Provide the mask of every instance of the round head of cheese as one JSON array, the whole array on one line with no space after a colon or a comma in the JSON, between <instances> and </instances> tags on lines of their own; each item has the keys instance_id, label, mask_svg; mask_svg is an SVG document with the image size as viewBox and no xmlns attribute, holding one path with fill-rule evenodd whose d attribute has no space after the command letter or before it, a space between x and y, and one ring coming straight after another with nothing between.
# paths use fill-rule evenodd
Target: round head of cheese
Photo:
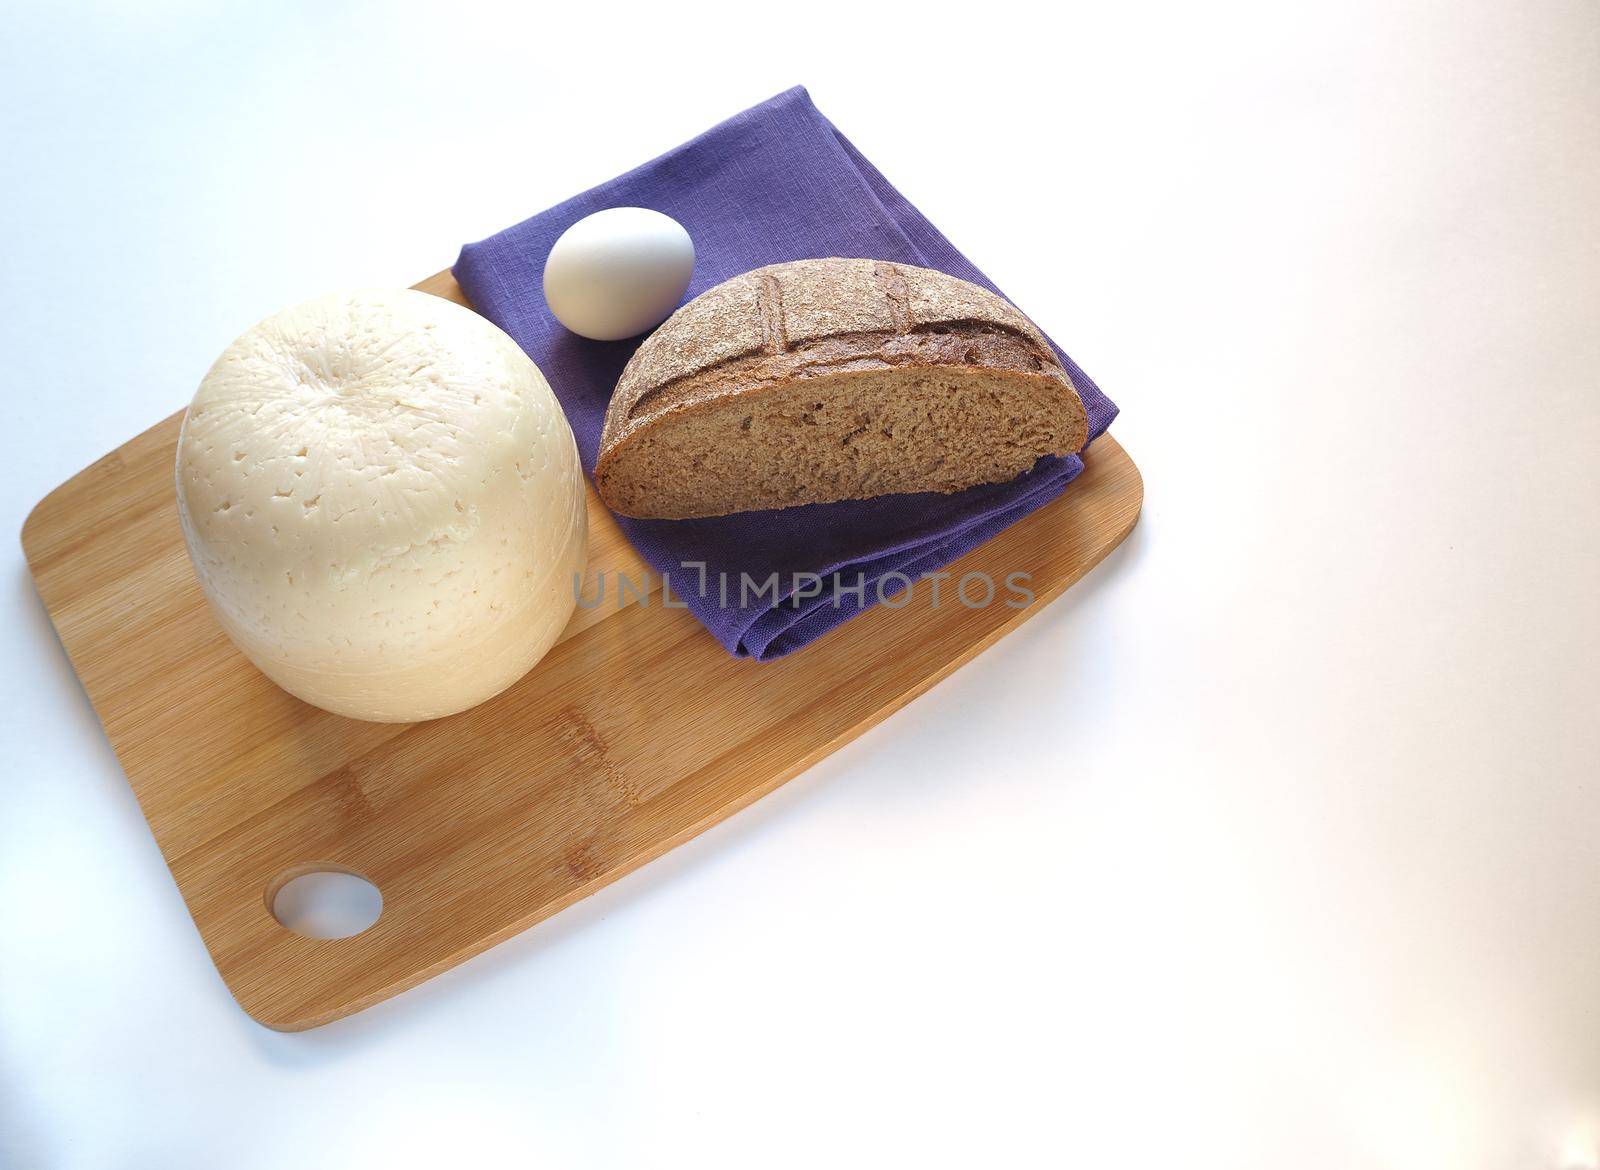
<instances>
[{"instance_id":1,"label":"round head of cheese","mask_svg":"<svg viewBox=\"0 0 1600 1170\"><path fill-rule=\"evenodd\" d=\"M312 300L266 319L237 339L213 365L192 401L180 435L175 475L180 518L198 580L228 636L265 674L297 697L340 716L404 723L451 714L488 699L521 677L552 645L574 610L574 574L582 572L586 554L586 509L581 470L571 429L540 370L506 334L468 308L411 290L365 290Z\"/></svg>"}]
</instances>

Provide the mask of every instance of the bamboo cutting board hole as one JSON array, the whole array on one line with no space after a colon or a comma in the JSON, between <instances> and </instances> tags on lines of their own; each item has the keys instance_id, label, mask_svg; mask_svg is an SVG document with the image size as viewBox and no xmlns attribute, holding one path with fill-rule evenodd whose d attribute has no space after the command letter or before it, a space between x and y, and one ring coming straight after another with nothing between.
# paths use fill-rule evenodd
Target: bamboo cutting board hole
<instances>
[{"instance_id":1,"label":"bamboo cutting board hole","mask_svg":"<svg viewBox=\"0 0 1600 1170\"><path fill-rule=\"evenodd\" d=\"M355 936L375 925L382 912L383 901L380 889L363 875L343 867L321 864L294 868L279 876L267 890L267 908L280 926L302 936L323 940L338 940Z\"/></svg>"}]
</instances>

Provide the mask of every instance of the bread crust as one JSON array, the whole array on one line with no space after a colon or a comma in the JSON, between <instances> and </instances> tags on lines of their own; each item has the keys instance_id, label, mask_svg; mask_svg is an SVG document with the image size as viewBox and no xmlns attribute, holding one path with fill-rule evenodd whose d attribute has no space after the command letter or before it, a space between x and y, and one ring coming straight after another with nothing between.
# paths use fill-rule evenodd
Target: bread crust
<instances>
[{"instance_id":1,"label":"bread crust","mask_svg":"<svg viewBox=\"0 0 1600 1170\"><path fill-rule=\"evenodd\" d=\"M716 285L680 308L640 345L621 375L604 420L596 469L597 490L606 499L608 471L636 437L685 413L740 396L757 396L803 379L844 372L950 366L991 370L998 376L1041 378L1060 384L1073 412L1065 428L1076 451L1086 437L1086 417L1075 389L1044 336L1017 308L987 289L931 269L864 259L829 258L797 261L756 269Z\"/></svg>"}]
</instances>

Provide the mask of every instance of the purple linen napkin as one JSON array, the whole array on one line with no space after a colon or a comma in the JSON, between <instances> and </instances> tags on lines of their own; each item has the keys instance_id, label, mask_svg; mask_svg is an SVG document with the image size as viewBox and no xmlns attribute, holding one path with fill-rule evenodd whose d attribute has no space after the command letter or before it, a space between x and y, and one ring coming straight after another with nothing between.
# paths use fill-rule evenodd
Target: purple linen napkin
<instances>
[{"instance_id":1,"label":"purple linen napkin","mask_svg":"<svg viewBox=\"0 0 1600 1170\"><path fill-rule=\"evenodd\" d=\"M812 257L860 257L925 266L995 289L818 111L803 88L796 87L734 117L660 157L481 242L464 246L453 272L476 308L514 338L546 374L573 428L585 470L592 476L606 407L617 379L639 341L595 342L575 336L554 320L542 296L542 272L549 249L568 226L594 211L633 205L662 211L681 222L695 242L696 262L689 297L742 272L767 264ZM1045 458L1020 479L948 495L928 493L748 513L706 520L647 521L618 517L622 530L647 562L670 577L671 590L731 653L768 661L803 647L866 608L947 564L1059 495L1083 467L1076 455ZM1088 410L1090 441L1104 432L1117 408L1059 347L1054 347ZM781 586L758 594L775 573Z\"/></svg>"}]
</instances>

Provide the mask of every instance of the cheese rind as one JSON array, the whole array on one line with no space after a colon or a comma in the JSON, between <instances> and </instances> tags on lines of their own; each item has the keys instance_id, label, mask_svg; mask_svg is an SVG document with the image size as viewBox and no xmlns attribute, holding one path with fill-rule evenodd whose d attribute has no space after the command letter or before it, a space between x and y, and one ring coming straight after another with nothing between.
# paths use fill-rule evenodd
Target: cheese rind
<instances>
[{"instance_id":1,"label":"cheese rind","mask_svg":"<svg viewBox=\"0 0 1600 1170\"><path fill-rule=\"evenodd\" d=\"M214 364L195 396L181 431L175 472L180 517L198 580L228 636L265 674L302 700L351 718L403 723L450 714L488 699L521 677L551 646L574 610L574 575L583 572L587 543L585 493L573 433L541 372L511 339L487 320L451 302L412 290L364 290L319 298L270 317L239 337Z\"/></svg>"}]
</instances>

